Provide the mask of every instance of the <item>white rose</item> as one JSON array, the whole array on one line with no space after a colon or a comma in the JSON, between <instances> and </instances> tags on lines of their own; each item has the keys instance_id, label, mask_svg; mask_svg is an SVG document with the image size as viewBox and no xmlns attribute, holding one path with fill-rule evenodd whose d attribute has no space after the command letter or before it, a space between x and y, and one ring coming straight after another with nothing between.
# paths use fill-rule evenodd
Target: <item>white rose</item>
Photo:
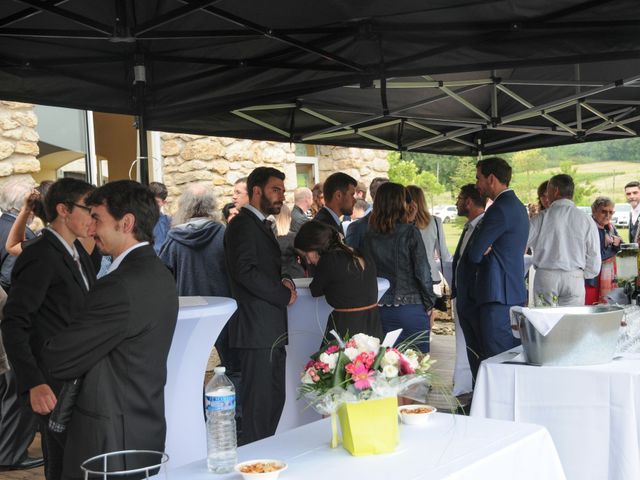
<instances>
[{"instance_id":1,"label":"white rose","mask_svg":"<svg viewBox=\"0 0 640 480\"><path fill-rule=\"evenodd\" d=\"M398 367L399 365L399 358L398 354L394 351L393 350L389 350L384 353L380 363L382 367L389 366Z\"/></svg>"},{"instance_id":2,"label":"white rose","mask_svg":"<svg viewBox=\"0 0 640 480\"><path fill-rule=\"evenodd\" d=\"M380 339L360 333L353 336L352 338L356 343L357 348L359 352L371 352L375 354L379 351L380 343Z\"/></svg>"},{"instance_id":3,"label":"white rose","mask_svg":"<svg viewBox=\"0 0 640 480\"><path fill-rule=\"evenodd\" d=\"M325 363L329 366L330 371L333 372L335 369L337 362L338 357L338 353L328 354L326 353L322 353L319 357L319 361Z\"/></svg>"},{"instance_id":4,"label":"white rose","mask_svg":"<svg viewBox=\"0 0 640 480\"><path fill-rule=\"evenodd\" d=\"M419 357L418 353L414 350L408 349L410 350L408 350L404 352L404 356L412 369L415 370L419 367L420 362L419 361Z\"/></svg>"},{"instance_id":5,"label":"white rose","mask_svg":"<svg viewBox=\"0 0 640 480\"><path fill-rule=\"evenodd\" d=\"M353 361L357 356L360 353L357 348L351 347L349 347L344 350L345 355L348 357L350 361Z\"/></svg>"},{"instance_id":6,"label":"white rose","mask_svg":"<svg viewBox=\"0 0 640 480\"><path fill-rule=\"evenodd\" d=\"M394 378L398 376L398 368L394 366L390 365L387 365L383 367L382 372L385 378Z\"/></svg>"}]
</instances>

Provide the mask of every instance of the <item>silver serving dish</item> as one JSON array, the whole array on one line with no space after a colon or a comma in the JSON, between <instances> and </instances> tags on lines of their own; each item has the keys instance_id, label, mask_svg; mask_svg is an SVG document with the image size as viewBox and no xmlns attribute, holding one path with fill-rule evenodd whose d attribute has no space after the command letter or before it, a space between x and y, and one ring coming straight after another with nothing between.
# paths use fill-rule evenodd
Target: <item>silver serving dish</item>
<instances>
[{"instance_id":1,"label":"silver serving dish","mask_svg":"<svg viewBox=\"0 0 640 480\"><path fill-rule=\"evenodd\" d=\"M566 312L550 332L544 337L540 334L524 315L516 311L511 312L519 330L524 352L529 363L543 365L568 366L600 364L610 362L613 358L618 338L619 330L624 313L624 308L615 306L600 305L598 306L533 308L537 311L549 310L555 313Z\"/></svg>"}]
</instances>

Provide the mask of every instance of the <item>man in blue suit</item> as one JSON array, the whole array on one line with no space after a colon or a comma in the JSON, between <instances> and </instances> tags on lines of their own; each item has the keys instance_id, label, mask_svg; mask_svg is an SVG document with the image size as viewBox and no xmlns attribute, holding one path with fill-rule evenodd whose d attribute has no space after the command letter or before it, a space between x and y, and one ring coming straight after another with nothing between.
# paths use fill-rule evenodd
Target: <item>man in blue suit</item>
<instances>
[{"instance_id":1,"label":"man in blue suit","mask_svg":"<svg viewBox=\"0 0 640 480\"><path fill-rule=\"evenodd\" d=\"M478 266L474 291L475 302L478 307L476 320L480 349L480 361L519 345L520 341L513 337L509 317L509 308L515 305L524 305L527 297L524 281L524 264L523 257L526 248L529 226L526 208L509 187L513 170L506 161L496 156L479 161L476 165L476 187L482 195L491 199L493 203L486 211L482 222L478 227L468 248L468 259Z\"/></svg>"}]
</instances>

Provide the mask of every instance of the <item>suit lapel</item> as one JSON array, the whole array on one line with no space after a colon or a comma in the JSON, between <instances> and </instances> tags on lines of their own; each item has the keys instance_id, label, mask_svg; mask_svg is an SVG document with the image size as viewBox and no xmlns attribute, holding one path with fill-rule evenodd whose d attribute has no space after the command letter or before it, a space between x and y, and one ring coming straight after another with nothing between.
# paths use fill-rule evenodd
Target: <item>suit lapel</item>
<instances>
[{"instance_id":1,"label":"suit lapel","mask_svg":"<svg viewBox=\"0 0 640 480\"><path fill-rule=\"evenodd\" d=\"M73 277L83 291L87 292L88 290L83 278L77 265L66 248L54 234L45 229L42 233L48 241L58 250L62 257L64 263L70 271Z\"/></svg>"},{"instance_id":2,"label":"suit lapel","mask_svg":"<svg viewBox=\"0 0 640 480\"><path fill-rule=\"evenodd\" d=\"M250 216L251 219L257 224L259 228L279 250L280 247L274 234L272 230L265 225L263 221L258 218L254 213L247 209L243 209L243 212Z\"/></svg>"}]
</instances>

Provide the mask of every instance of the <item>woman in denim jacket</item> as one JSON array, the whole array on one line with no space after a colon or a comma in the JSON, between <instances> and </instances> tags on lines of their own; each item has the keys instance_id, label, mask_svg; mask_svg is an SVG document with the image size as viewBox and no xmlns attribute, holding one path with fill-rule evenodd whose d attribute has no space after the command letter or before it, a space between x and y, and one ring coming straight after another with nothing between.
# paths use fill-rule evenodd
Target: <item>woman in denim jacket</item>
<instances>
[{"instance_id":1,"label":"woman in denim jacket","mask_svg":"<svg viewBox=\"0 0 640 480\"><path fill-rule=\"evenodd\" d=\"M430 313L435 300L430 269L423 240L418 229L408 222L407 216L412 200L404 186L394 183L386 183L379 187L369 221L369 229L365 237L364 249L376 264L378 276L385 278L390 282L390 287L380 299L380 317L384 333L400 328L404 330L397 341L401 342L412 336L422 334L417 345L424 353L429 352Z\"/></svg>"}]
</instances>

